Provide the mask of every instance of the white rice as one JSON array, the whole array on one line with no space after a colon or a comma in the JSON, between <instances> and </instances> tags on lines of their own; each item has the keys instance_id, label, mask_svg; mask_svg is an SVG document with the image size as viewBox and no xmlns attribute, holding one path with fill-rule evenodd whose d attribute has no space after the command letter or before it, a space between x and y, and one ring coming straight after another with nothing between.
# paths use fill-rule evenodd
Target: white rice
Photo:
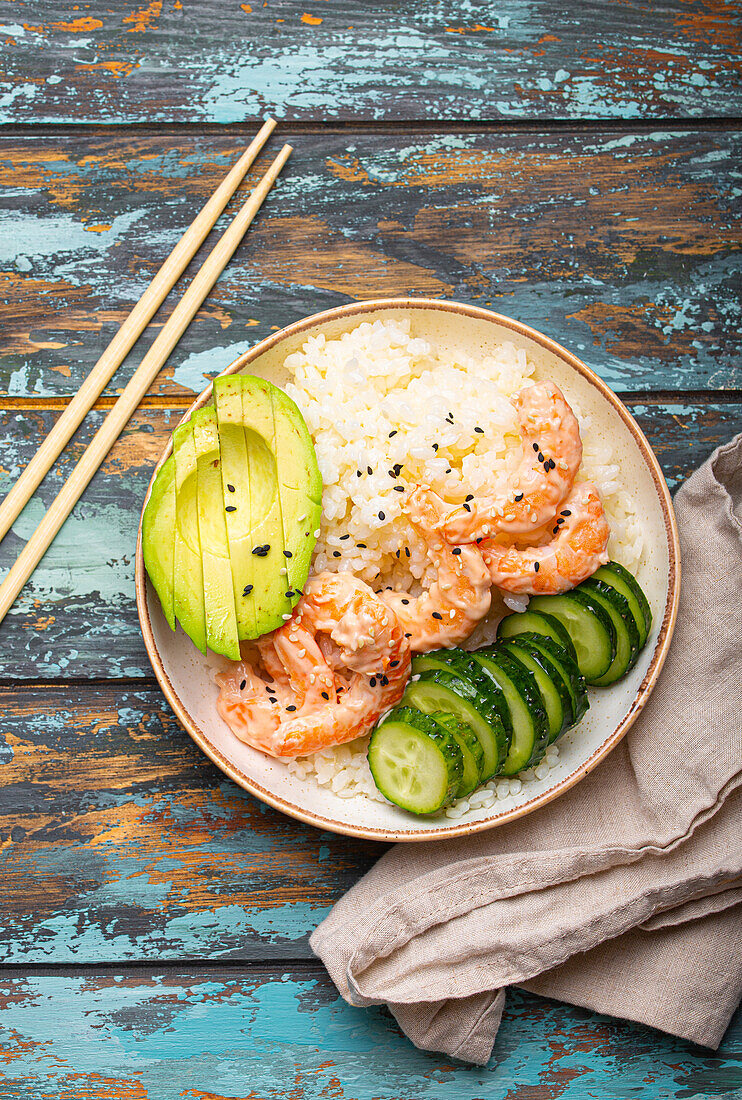
<instances>
[{"instance_id":1,"label":"white rice","mask_svg":"<svg viewBox=\"0 0 742 1100\"><path fill-rule=\"evenodd\" d=\"M519 462L521 451L517 419L509 397L529 383L535 368L522 350L506 342L485 358L445 352L426 339L411 336L408 321L363 322L338 338L310 337L301 350L287 357L285 365L293 380L284 387L302 411L313 438L324 485L322 522L312 570L350 571L378 590L386 585L414 592L429 579L425 545L408 522L403 509L409 491L422 481L453 506L494 478L506 484ZM643 551L643 534L634 501L619 483L620 470L609 441L601 437L570 395L566 394L579 420L584 450L580 478L597 484L611 528L609 553L632 571L638 567ZM358 796L385 802L373 783L366 760L367 737L287 763L291 773L302 779L311 780L345 798ZM496 779L444 811L452 819L516 795L523 782L540 781L559 760L554 746L537 768L512 780ZM464 646L475 649L494 640L497 623L507 609L498 601ZM504 601L511 610L524 610L528 597L509 596Z\"/></svg>"}]
</instances>

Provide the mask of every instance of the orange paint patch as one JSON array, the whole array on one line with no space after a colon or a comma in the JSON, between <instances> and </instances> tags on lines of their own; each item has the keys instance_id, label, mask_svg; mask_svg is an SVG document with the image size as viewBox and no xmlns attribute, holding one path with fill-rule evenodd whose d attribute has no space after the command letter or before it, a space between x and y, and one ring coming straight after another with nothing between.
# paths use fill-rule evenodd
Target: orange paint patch
<instances>
[{"instance_id":1,"label":"orange paint patch","mask_svg":"<svg viewBox=\"0 0 742 1100\"><path fill-rule=\"evenodd\" d=\"M320 25L324 20L320 17L316 17L308 13L304 13L301 17L301 21L306 24L313 25Z\"/></svg>"},{"instance_id":2,"label":"orange paint patch","mask_svg":"<svg viewBox=\"0 0 742 1100\"><path fill-rule=\"evenodd\" d=\"M456 33L460 34L473 33L484 31L492 32L497 28L477 24L471 27L452 27L446 28L447 33Z\"/></svg>"},{"instance_id":3,"label":"orange paint patch","mask_svg":"<svg viewBox=\"0 0 742 1100\"><path fill-rule=\"evenodd\" d=\"M138 63L111 60L102 62L86 64L79 64L75 66L75 71L85 71L106 70L112 73L115 77L119 78L130 74L134 69L139 67Z\"/></svg>"},{"instance_id":4,"label":"orange paint patch","mask_svg":"<svg viewBox=\"0 0 742 1100\"><path fill-rule=\"evenodd\" d=\"M253 9L252 8L249 4L240 4L240 8L247 13L252 13Z\"/></svg>"},{"instance_id":5,"label":"orange paint patch","mask_svg":"<svg viewBox=\"0 0 742 1100\"><path fill-rule=\"evenodd\" d=\"M104 24L100 20L88 17L82 17L70 22L58 22L50 24L52 28L72 33L80 33L101 28Z\"/></svg>"},{"instance_id":6,"label":"orange paint patch","mask_svg":"<svg viewBox=\"0 0 742 1100\"><path fill-rule=\"evenodd\" d=\"M561 42L562 40L556 36L550 34L546 34L538 39L538 44L549 42Z\"/></svg>"},{"instance_id":7,"label":"orange paint patch","mask_svg":"<svg viewBox=\"0 0 742 1100\"><path fill-rule=\"evenodd\" d=\"M129 33L142 33L149 29L153 26L153 20L155 20L160 16L162 8L162 0L151 0L148 6L137 11L133 11L130 15L124 18L123 23L132 23L135 25L129 29Z\"/></svg>"},{"instance_id":8,"label":"orange paint patch","mask_svg":"<svg viewBox=\"0 0 742 1100\"><path fill-rule=\"evenodd\" d=\"M101 223L87 226L84 226L85 231L90 232L100 233L105 232L111 229L111 224Z\"/></svg>"}]
</instances>

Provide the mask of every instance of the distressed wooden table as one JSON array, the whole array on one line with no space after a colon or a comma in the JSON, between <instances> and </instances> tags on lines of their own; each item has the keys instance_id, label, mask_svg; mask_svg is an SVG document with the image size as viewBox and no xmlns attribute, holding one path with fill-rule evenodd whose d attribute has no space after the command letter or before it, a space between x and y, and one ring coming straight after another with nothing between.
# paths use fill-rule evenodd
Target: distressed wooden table
<instances>
[{"instance_id":1,"label":"distressed wooden table","mask_svg":"<svg viewBox=\"0 0 742 1100\"><path fill-rule=\"evenodd\" d=\"M738 1017L717 1054L640 1027L514 992L489 1067L475 1070L411 1048L385 1011L357 1011L343 1004L309 951L306 937L336 899L380 853L379 846L319 833L271 811L224 780L182 733L154 683L138 629L132 584L135 534L145 487L165 437L203 382L266 334L306 314L353 299L404 293L450 297L492 307L554 334L619 391L646 431L673 488L742 422L740 235L742 159L739 4L712 0L586 2L569 8L544 0L421 0L417 3L307 0L307 10L283 0L153 0L148 4L6 3L0 29L0 281L0 494L11 484L173 244L267 111L297 151L260 218L0 630L0 837L3 908L0 981L0 1097L65 1100L275 1100L431 1100L733 1097L742 1089L742 1019ZM0 572L8 567L156 331L153 325L0 548Z\"/></svg>"}]
</instances>

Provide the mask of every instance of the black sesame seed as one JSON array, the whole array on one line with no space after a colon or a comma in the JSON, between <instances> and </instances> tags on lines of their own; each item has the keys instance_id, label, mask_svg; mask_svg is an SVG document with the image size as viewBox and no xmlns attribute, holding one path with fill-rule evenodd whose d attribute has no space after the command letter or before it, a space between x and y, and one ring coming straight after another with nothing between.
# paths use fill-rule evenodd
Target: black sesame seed
<instances>
[{"instance_id":1,"label":"black sesame seed","mask_svg":"<svg viewBox=\"0 0 742 1100\"><path fill-rule=\"evenodd\" d=\"M450 469L449 467L445 472L447 473L445 474L450 474L452 471L451 467Z\"/></svg>"},{"instance_id":2,"label":"black sesame seed","mask_svg":"<svg viewBox=\"0 0 742 1100\"><path fill-rule=\"evenodd\" d=\"M383 675L380 681L383 686L388 686L389 682L387 675Z\"/></svg>"},{"instance_id":3,"label":"black sesame seed","mask_svg":"<svg viewBox=\"0 0 742 1100\"><path fill-rule=\"evenodd\" d=\"M473 494L468 494L465 498L466 501L468 502L474 499Z\"/></svg>"},{"instance_id":4,"label":"black sesame seed","mask_svg":"<svg viewBox=\"0 0 742 1100\"><path fill-rule=\"evenodd\" d=\"M397 433L398 435L398 430L395 429L390 432L388 438L393 438Z\"/></svg>"},{"instance_id":5,"label":"black sesame seed","mask_svg":"<svg viewBox=\"0 0 742 1100\"><path fill-rule=\"evenodd\" d=\"M291 599L295 594L293 590L293 589L289 589L285 594L285 597Z\"/></svg>"},{"instance_id":6,"label":"black sesame seed","mask_svg":"<svg viewBox=\"0 0 742 1100\"><path fill-rule=\"evenodd\" d=\"M395 553L397 558L398 560L400 556L400 549L397 549Z\"/></svg>"},{"instance_id":7,"label":"black sesame seed","mask_svg":"<svg viewBox=\"0 0 742 1100\"><path fill-rule=\"evenodd\" d=\"M532 445L535 452L539 452L540 448L538 443L534 442Z\"/></svg>"},{"instance_id":8,"label":"black sesame seed","mask_svg":"<svg viewBox=\"0 0 742 1100\"><path fill-rule=\"evenodd\" d=\"M284 556L289 559L293 556L291 551L287 550L284 550L283 553Z\"/></svg>"},{"instance_id":9,"label":"black sesame seed","mask_svg":"<svg viewBox=\"0 0 742 1100\"><path fill-rule=\"evenodd\" d=\"M394 659L389 662L389 667L395 667L399 664L399 660L398 659Z\"/></svg>"},{"instance_id":10,"label":"black sesame seed","mask_svg":"<svg viewBox=\"0 0 742 1100\"><path fill-rule=\"evenodd\" d=\"M357 470L357 476L358 478L362 477L362 472L359 470Z\"/></svg>"},{"instance_id":11,"label":"black sesame seed","mask_svg":"<svg viewBox=\"0 0 742 1100\"><path fill-rule=\"evenodd\" d=\"M544 456L540 451L537 456L539 462L542 463L545 461Z\"/></svg>"},{"instance_id":12,"label":"black sesame seed","mask_svg":"<svg viewBox=\"0 0 742 1100\"><path fill-rule=\"evenodd\" d=\"M471 508L469 504L465 502L464 501L463 507L467 512L471 512Z\"/></svg>"},{"instance_id":13,"label":"black sesame seed","mask_svg":"<svg viewBox=\"0 0 742 1100\"><path fill-rule=\"evenodd\" d=\"M560 514L561 516L566 517L570 516L571 515L571 511L567 509L564 509Z\"/></svg>"},{"instance_id":14,"label":"black sesame seed","mask_svg":"<svg viewBox=\"0 0 742 1100\"><path fill-rule=\"evenodd\" d=\"M386 517L385 518L385 514L383 511L379 511L378 516L380 520L384 521Z\"/></svg>"},{"instance_id":15,"label":"black sesame seed","mask_svg":"<svg viewBox=\"0 0 742 1100\"><path fill-rule=\"evenodd\" d=\"M227 488L229 492L234 493L235 489L234 485L227 483Z\"/></svg>"},{"instance_id":16,"label":"black sesame seed","mask_svg":"<svg viewBox=\"0 0 742 1100\"><path fill-rule=\"evenodd\" d=\"M373 470L369 465L367 468L367 472L370 477L373 473Z\"/></svg>"},{"instance_id":17,"label":"black sesame seed","mask_svg":"<svg viewBox=\"0 0 742 1100\"><path fill-rule=\"evenodd\" d=\"M439 445L438 443L434 443L432 446L432 449L437 452L438 448L439 450Z\"/></svg>"},{"instance_id":18,"label":"black sesame seed","mask_svg":"<svg viewBox=\"0 0 742 1100\"><path fill-rule=\"evenodd\" d=\"M405 634L405 638L411 638L412 636L412 634L408 632L406 633Z\"/></svg>"},{"instance_id":19,"label":"black sesame seed","mask_svg":"<svg viewBox=\"0 0 742 1100\"><path fill-rule=\"evenodd\" d=\"M350 538L350 534L345 534L339 537L341 541L344 541Z\"/></svg>"},{"instance_id":20,"label":"black sesame seed","mask_svg":"<svg viewBox=\"0 0 742 1100\"><path fill-rule=\"evenodd\" d=\"M460 555L461 553L461 548L459 547L454 547L452 550L452 554L456 555Z\"/></svg>"},{"instance_id":21,"label":"black sesame seed","mask_svg":"<svg viewBox=\"0 0 742 1100\"><path fill-rule=\"evenodd\" d=\"M246 686L246 681L247 680L243 679L240 684L240 690L244 690Z\"/></svg>"},{"instance_id":22,"label":"black sesame seed","mask_svg":"<svg viewBox=\"0 0 742 1100\"><path fill-rule=\"evenodd\" d=\"M559 515L556 520L557 525L562 525L565 521L563 516Z\"/></svg>"},{"instance_id":23,"label":"black sesame seed","mask_svg":"<svg viewBox=\"0 0 742 1100\"><path fill-rule=\"evenodd\" d=\"M361 548L363 549L367 548L367 545L363 543L358 543L356 544L357 548Z\"/></svg>"},{"instance_id":24,"label":"black sesame seed","mask_svg":"<svg viewBox=\"0 0 742 1100\"><path fill-rule=\"evenodd\" d=\"M322 690L321 695L325 700L329 700L329 695L327 692L323 691Z\"/></svg>"},{"instance_id":25,"label":"black sesame seed","mask_svg":"<svg viewBox=\"0 0 742 1100\"><path fill-rule=\"evenodd\" d=\"M405 488L402 486L394 486L393 489L398 492L405 492Z\"/></svg>"},{"instance_id":26,"label":"black sesame seed","mask_svg":"<svg viewBox=\"0 0 742 1100\"><path fill-rule=\"evenodd\" d=\"M407 605L411 602L407 599L402 597L401 602L403 605Z\"/></svg>"},{"instance_id":27,"label":"black sesame seed","mask_svg":"<svg viewBox=\"0 0 742 1100\"><path fill-rule=\"evenodd\" d=\"M236 511L236 506L229 505L225 507L225 511L230 513Z\"/></svg>"},{"instance_id":28,"label":"black sesame seed","mask_svg":"<svg viewBox=\"0 0 742 1100\"><path fill-rule=\"evenodd\" d=\"M248 584L244 587L243 592L243 596L245 596L249 595L252 591L254 586L252 584Z\"/></svg>"},{"instance_id":29,"label":"black sesame seed","mask_svg":"<svg viewBox=\"0 0 742 1100\"><path fill-rule=\"evenodd\" d=\"M484 429L478 426L475 426L474 431L479 434L484 434Z\"/></svg>"},{"instance_id":30,"label":"black sesame seed","mask_svg":"<svg viewBox=\"0 0 742 1100\"><path fill-rule=\"evenodd\" d=\"M405 547L405 553L408 558L410 558L410 552L409 547Z\"/></svg>"},{"instance_id":31,"label":"black sesame seed","mask_svg":"<svg viewBox=\"0 0 742 1100\"><path fill-rule=\"evenodd\" d=\"M338 551L337 550L333 551L333 555L336 559L337 558L341 556L341 553Z\"/></svg>"},{"instance_id":32,"label":"black sesame seed","mask_svg":"<svg viewBox=\"0 0 742 1100\"><path fill-rule=\"evenodd\" d=\"M524 494L522 493L518 493L514 498L515 502L519 502L523 500Z\"/></svg>"},{"instance_id":33,"label":"black sesame seed","mask_svg":"<svg viewBox=\"0 0 742 1100\"><path fill-rule=\"evenodd\" d=\"M432 613L432 617L438 620L442 620L442 616L440 612L435 611L433 612Z\"/></svg>"},{"instance_id":34,"label":"black sesame seed","mask_svg":"<svg viewBox=\"0 0 742 1100\"><path fill-rule=\"evenodd\" d=\"M389 469L388 472L389 476L394 479L397 475L396 476L394 469Z\"/></svg>"},{"instance_id":35,"label":"black sesame seed","mask_svg":"<svg viewBox=\"0 0 742 1100\"><path fill-rule=\"evenodd\" d=\"M402 469L402 464L400 463L394 463L393 468L398 477Z\"/></svg>"},{"instance_id":36,"label":"black sesame seed","mask_svg":"<svg viewBox=\"0 0 742 1100\"><path fill-rule=\"evenodd\" d=\"M376 685L376 677L371 677L370 682L370 686L375 687Z\"/></svg>"},{"instance_id":37,"label":"black sesame seed","mask_svg":"<svg viewBox=\"0 0 742 1100\"><path fill-rule=\"evenodd\" d=\"M270 695L269 700L272 704L276 704L278 699Z\"/></svg>"},{"instance_id":38,"label":"black sesame seed","mask_svg":"<svg viewBox=\"0 0 742 1100\"><path fill-rule=\"evenodd\" d=\"M296 711L296 709L297 709L295 705L288 705L285 709L290 712Z\"/></svg>"},{"instance_id":39,"label":"black sesame seed","mask_svg":"<svg viewBox=\"0 0 742 1100\"><path fill-rule=\"evenodd\" d=\"M559 527L557 526L555 526L552 531L552 534L556 535L559 531Z\"/></svg>"},{"instance_id":40,"label":"black sesame seed","mask_svg":"<svg viewBox=\"0 0 742 1100\"><path fill-rule=\"evenodd\" d=\"M454 415L452 411L449 411L448 413L448 417L453 420L454 419Z\"/></svg>"},{"instance_id":41,"label":"black sesame seed","mask_svg":"<svg viewBox=\"0 0 742 1100\"><path fill-rule=\"evenodd\" d=\"M540 564L537 560L534 564L534 571L537 572L538 572L540 567Z\"/></svg>"}]
</instances>

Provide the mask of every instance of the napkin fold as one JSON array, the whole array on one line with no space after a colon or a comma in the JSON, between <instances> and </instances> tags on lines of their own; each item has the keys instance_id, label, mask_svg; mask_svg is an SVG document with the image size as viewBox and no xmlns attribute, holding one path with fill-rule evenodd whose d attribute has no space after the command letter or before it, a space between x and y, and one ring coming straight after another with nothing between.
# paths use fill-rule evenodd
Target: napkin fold
<instances>
[{"instance_id":1,"label":"napkin fold","mask_svg":"<svg viewBox=\"0 0 742 1100\"><path fill-rule=\"evenodd\" d=\"M663 672L641 715L620 745L569 793L528 816L485 833L432 844L396 845L340 900L309 940L344 998L354 1005L386 1003L414 1044L483 1065L490 1056L509 985L652 1026L715 1049L742 994L742 434L720 449L680 488L675 499L683 562L680 608L674 638Z\"/></svg>"}]
</instances>

